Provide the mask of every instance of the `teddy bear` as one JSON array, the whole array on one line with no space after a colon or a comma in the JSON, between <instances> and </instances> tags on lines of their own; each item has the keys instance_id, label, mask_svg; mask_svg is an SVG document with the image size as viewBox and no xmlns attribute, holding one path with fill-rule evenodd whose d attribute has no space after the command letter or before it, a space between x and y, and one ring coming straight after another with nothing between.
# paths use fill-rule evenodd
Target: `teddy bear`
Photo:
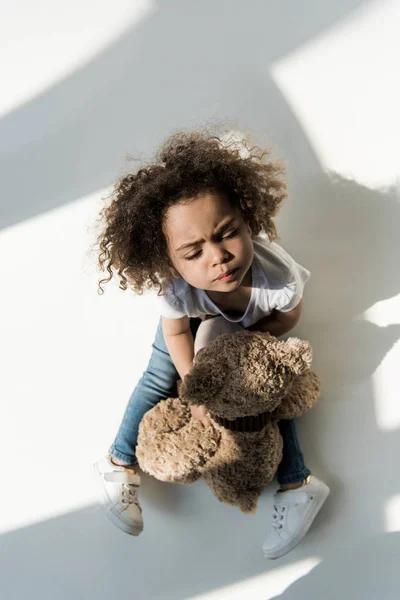
<instances>
[{"instance_id":1,"label":"teddy bear","mask_svg":"<svg viewBox=\"0 0 400 600\"><path fill-rule=\"evenodd\" d=\"M236 506L245 513L255 512L259 498L265 486L273 479L282 457L282 440L278 425L278 420L298 418L316 403L320 394L320 379L311 368L312 350L308 342L295 337L282 341L267 333L241 329L218 335L197 351L190 371L178 387L179 397L164 399L145 414L139 428L137 459L142 470L162 481L181 483L191 483L202 478L220 501ZM191 416L190 405L204 405L208 410L212 425L207 427Z\"/></svg>"}]
</instances>

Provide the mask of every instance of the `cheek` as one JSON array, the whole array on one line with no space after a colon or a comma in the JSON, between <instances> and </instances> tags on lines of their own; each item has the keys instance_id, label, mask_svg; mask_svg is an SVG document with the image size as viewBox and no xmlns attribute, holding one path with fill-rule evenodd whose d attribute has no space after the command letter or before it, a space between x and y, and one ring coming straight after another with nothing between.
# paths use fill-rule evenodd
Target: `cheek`
<instances>
[{"instance_id":1,"label":"cheek","mask_svg":"<svg viewBox=\"0 0 400 600\"><path fill-rule=\"evenodd\" d=\"M250 237L249 238L245 237L247 238L242 239L240 244L240 248L238 248L242 256L248 256L253 253L253 245L252 241Z\"/></svg>"},{"instance_id":2,"label":"cheek","mask_svg":"<svg viewBox=\"0 0 400 600\"><path fill-rule=\"evenodd\" d=\"M202 265L201 260L201 259L190 261L184 261L180 268L181 273L185 279L192 279L201 276L201 274L204 270L204 265Z\"/></svg>"}]
</instances>

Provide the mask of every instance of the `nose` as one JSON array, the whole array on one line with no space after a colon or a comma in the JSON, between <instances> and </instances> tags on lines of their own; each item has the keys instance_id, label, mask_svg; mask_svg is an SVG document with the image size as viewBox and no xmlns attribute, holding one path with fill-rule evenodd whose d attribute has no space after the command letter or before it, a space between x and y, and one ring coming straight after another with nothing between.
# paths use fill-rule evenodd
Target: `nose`
<instances>
[{"instance_id":1,"label":"nose","mask_svg":"<svg viewBox=\"0 0 400 600\"><path fill-rule=\"evenodd\" d=\"M219 265L224 263L230 260L230 255L228 251L224 246L223 244L215 244L212 249L211 254L211 258L213 266Z\"/></svg>"}]
</instances>

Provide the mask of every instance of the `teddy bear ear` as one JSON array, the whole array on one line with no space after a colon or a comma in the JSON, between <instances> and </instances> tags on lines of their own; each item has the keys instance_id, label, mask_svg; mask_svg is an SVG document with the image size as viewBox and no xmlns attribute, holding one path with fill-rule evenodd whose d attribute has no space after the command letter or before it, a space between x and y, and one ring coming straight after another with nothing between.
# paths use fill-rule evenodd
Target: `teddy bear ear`
<instances>
[{"instance_id":1,"label":"teddy bear ear","mask_svg":"<svg viewBox=\"0 0 400 600\"><path fill-rule=\"evenodd\" d=\"M282 358L282 362L294 373L298 375L309 369L312 362L312 349L309 342L295 338L288 338L286 341L282 342L285 350L284 355Z\"/></svg>"},{"instance_id":2,"label":"teddy bear ear","mask_svg":"<svg viewBox=\"0 0 400 600\"><path fill-rule=\"evenodd\" d=\"M226 368L224 368L223 361L200 360L198 364L194 363L194 365L190 371L185 377L180 387L180 395L181 399L191 404L201 404L208 399L213 396L223 387L226 376ZM200 351L197 356L199 356Z\"/></svg>"}]
</instances>

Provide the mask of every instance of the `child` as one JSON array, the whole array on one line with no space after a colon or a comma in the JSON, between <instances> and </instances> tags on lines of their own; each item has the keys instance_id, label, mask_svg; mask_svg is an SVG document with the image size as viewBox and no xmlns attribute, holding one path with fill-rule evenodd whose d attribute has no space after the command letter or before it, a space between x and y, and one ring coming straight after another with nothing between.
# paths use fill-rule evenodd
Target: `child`
<instances>
[{"instance_id":1,"label":"child","mask_svg":"<svg viewBox=\"0 0 400 600\"><path fill-rule=\"evenodd\" d=\"M191 368L194 355L194 339L202 320L219 315L250 330L267 331L276 336L284 335L297 324L301 316L303 287L310 274L273 241L277 236L273 219L286 195L282 164L266 159L268 152L253 148L226 143L206 132L180 133L171 136L158 153L155 163L123 178L116 185L111 203L103 212L105 227L98 240L100 247L99 266L109 272L109 278L99 281L99 289L117 273L122 290L130 287L139 294L146 289L154 288L159 290L160 319L149 364L130 399L119 430L107 456L101 457L94 467L103 485L107 514L116 526L129 534L139 535L143 528L142 513L138 498L140 479L136 466L135 450L139 424L144 414L163 398L177 396L177 380L184 378ZM274 497L273 515L263 548L265 556L275 559L289 552L304 536L329 493L329 488L310 473L304 462L297 438L294 421L282 421L279 425L283 440L283 456L277 475L280 488ZM191 407L192 416L210 427L210 417L204 407Z\"/></svg>"}]
</instances>

